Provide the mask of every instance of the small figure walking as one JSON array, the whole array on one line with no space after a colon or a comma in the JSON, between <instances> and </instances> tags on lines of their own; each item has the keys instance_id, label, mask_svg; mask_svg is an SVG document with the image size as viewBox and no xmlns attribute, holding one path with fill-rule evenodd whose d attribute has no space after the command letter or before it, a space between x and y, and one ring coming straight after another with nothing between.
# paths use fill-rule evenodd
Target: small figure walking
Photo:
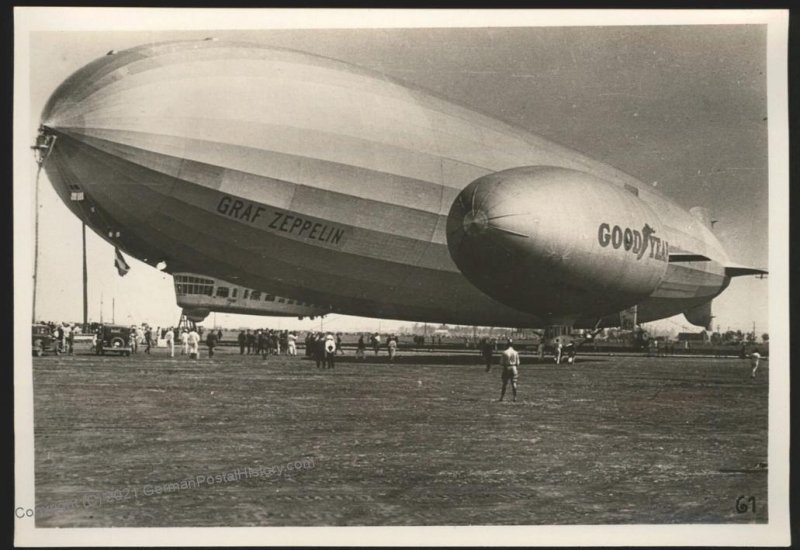
<instances>
[{"instance_id":1,"label":"small figure walking","mask_svg":"<svg viewBox=\"0 0 800 550\"><path fill-rule=\"evenodd\" d=\"M212 329L208 334L206 340L206 344L208 348L208 354L209 358L214 357L214 349L216 346L218 337L216 333Z\"/></svg>"},{"instance_id":2,"label":"small figure walking","mask_svg":"<svg viewBox=\"0 0 800 550\"><path fill-rule=\"evenodd\" d=\"M358 341L357 345L356 354L356 358L360 359L364 359L365 357L366 344L365 343L363 334L361 334Z\"/></svg>"},{"instance_id":3,"label":"small figure walking","mask_svg":"<svg viewBox=\"0 0 800 550\"><path fill-rule=\"evenodd\" d=\"M501 353L500 360L502 367L502 386L501 395L499 401L503 401L505 395L508 382L511 381L512 391L512 400L516 402L518 376L519 356L517 351L513 348L511 339L507 339L507 348Z\"/></svg>"},{"instance_id":4,"label":"small figure walking","mask_svg":"<svg viewBox=\"0 0 800 550\"><path fill-rule=\"evenodd\" d=\"M752 370L751 371L751 379L754 379L756 375L758 369L761 356L757 351L753 351L750 355L750 362Z\"/></svg>"}]
</instances>

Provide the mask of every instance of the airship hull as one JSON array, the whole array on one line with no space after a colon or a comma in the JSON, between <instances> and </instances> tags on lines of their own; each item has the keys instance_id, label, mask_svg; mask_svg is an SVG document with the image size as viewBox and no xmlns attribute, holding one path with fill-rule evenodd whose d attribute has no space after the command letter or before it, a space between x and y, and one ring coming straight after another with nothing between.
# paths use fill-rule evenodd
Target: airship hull
<instances>
[{"instance_id":1,"label":"airship hull","mask_svg":"<svg viewBox=\"0 0 800 550\"><path fill-rule=\"evenodd\" d=\"M696 218L626 174L496 120L343 63L295 52L248 45L208 42L182 42L136 48L102 58L73 75L53 94L41 118L46 131L58 137L44 169L69 207L107 240L148 263L167 262L167 271L197 271L244 285L315 302L341 313L411 320L506 326L540 326L548 322L543 316L504 304L476 288L461 272L447 251L447 215L458 193L478 177L518 166L551 166L583 171L612 185L636 187L638 198L662 216L663 236L673 247L707 255L713 261L669 266L663 283L638 305L641 321L673 315L712 299L728 285L722 264L728 259L716 239ZM84 192L85 201L69 201L71 185ZM596 314L590 319L570 319L576 326L596 324Z\"/></svg>"}]
</instances>

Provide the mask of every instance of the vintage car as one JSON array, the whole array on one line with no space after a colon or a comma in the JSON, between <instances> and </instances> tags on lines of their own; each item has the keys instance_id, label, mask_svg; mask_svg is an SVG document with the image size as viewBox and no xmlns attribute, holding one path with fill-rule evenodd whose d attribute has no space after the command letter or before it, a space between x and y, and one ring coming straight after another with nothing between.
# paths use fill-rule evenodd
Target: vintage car
<instances>
[{"instance_id":1,"label":"vintage car","mask_svg":"<svg viewBox=\"0 0 800 550\"><path fill-rule=\"evenodd\" d=\"M34 356L41 357L46 352L57 352L55 337L53 336L51 328L47 325L41 324L32 324L32 351Z\"/></svg>"},{"instance_id":2,"label":"vintage car","mask_svg":"<svg viewBox=\"0 0 800 550\"><path fill-rule=\"evenodd\" d=\"M131 345L132 329L127 326L105 324L98 327L95 340L95 354L102 355L109 352L116 353L127 356L131 354Z\"/></svg>"}]
</instances>

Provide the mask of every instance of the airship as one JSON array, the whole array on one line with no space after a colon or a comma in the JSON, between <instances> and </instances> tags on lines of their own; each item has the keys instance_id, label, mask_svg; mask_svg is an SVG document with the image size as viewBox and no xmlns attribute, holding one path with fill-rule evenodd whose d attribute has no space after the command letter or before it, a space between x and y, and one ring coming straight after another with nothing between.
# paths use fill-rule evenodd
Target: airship
<instances>
[{"instance_id":1,"label":"airship","mask_svg":"<svg viewBox=\"0 0 800 550\"><path fill-rule=\"evenodd\" d=\"M639 323L681 314L698 327L711 324L711 301L728 286L732 277L766 272L733 262L713 232L709 211L699 206L686 211L656 189L615 168L533 134L413 86L351 64L298 51L211 39L151 44L108 53L74 73L55 90L42 111L39 141L43 168L65 205L108 242L152 266L165 262L168 273L197 273L309 303L331 312L412 321L535 328L619 326L622 313L634 309Z\"/></svg>"}]
</instances>

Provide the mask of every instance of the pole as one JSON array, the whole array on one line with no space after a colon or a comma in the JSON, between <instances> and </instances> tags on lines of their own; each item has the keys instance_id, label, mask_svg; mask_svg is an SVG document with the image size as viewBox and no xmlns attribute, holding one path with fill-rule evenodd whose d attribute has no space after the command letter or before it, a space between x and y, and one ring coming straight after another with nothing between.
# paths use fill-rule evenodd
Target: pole
<instances>
[{"instance_id":1,"label":"pole","mask_svg":"<svg viewBox=\"0 0 800 550\"><path fill-rule=\"evenodd\" d=\"M100 322L102 325L103 321L103 295L101 291L100 310Z\"/></svg>"},{"instance_id":2,"label":"pole","mask_svg":"<svg viewBox=\"0 0 800 550\"><path fill-rule=\"evenodd\" d=\"M38 269L39 227L39 178L37 173L35 185L35 242L34 259L33 284L32 322L36 322L36 304L37 282ZM41 165L38 170L41 171Z\"/></svg>"},{"instance_id":3,"label":"pole","mask_svg":"<svg viewBox=\"0 0 800 550\"><path fill-rule=\"evenodd\" d=\"M83 273L83 332L88 333L88 286L87 265L86 242L86 225L84 221L82 225Z\"/></svg>"},{"instance_id":4,"label":"pole","mask_svg":"<svg viewBox=\"0 0 800 550\"><path fill-rule=\"evenodd\" d=\"M115 324L115 297L112 297L112 324Z\"/></svg>"}]
</instances>

